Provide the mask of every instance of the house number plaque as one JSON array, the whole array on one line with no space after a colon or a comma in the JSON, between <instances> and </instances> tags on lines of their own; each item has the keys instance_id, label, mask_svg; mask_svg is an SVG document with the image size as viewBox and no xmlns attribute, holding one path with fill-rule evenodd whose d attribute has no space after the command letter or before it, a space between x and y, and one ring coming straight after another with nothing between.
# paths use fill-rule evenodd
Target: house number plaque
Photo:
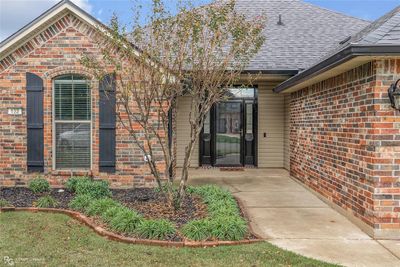
<instances>
[{"instance_id":1,"label":"house number plaque","mask_svg":"<svg viewBox=\"0 0 400 267\"><path fill-rule=\"evenodd\" d=\"M22 108L9 108L8 111L8 115L22 115Z\"/></svg>"}]
</instances>

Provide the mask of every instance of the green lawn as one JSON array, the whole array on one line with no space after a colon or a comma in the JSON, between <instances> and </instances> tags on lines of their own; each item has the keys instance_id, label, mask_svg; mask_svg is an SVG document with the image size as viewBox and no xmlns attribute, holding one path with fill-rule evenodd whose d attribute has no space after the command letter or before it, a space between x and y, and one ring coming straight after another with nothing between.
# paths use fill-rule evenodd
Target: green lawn
<instances>
[{"instance_id":1,"label":"green lawn","mask_svg":"<svg viewBox=\"0 0 400 267\"><path fill-rule=\"evenodd\" d=\"M127 244L111 241L97 235L88 228L80 224L76 221L64 215L56 214L17 212L0 213L0 266L4 263L4 259L13 259L16 266L103 266L335 266L300 256L278 248L266 242L256 244L239 246L208 248L168 248Z\"/></svg>"}]
</instances>

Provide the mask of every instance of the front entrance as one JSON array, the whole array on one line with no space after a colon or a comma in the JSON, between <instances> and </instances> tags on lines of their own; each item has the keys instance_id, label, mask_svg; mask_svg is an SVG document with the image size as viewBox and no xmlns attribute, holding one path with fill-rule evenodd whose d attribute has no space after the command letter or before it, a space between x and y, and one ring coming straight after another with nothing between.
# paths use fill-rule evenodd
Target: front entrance
<instances>
[{"instance_id":1,"label":"front entrance","mask_svg":"<svg viewBox=\"0 0 400 267\"><path fill-rule=\"evenodd\" d=\"M242 103L230 101L228 102L218 103L215 108L216 118L215 122L216 126L215 165L224 166L233 166L242 165L241 154L242 132Z\"/></svg>"},{"instance_id":2,"label":"front entrance","mask_svg":"<svg viewBox=\"0 0 400 267\"><path fill-rule=\"evenodd\" d=\"M223 102L217 103L210 111L205 121L202 133L200 137L200 164L220 167L227 166L235 166L256 165L256 142L257 122L256 88L234 88L229 91L231 94L228 100Z\"/></svg>"}]
</instances>

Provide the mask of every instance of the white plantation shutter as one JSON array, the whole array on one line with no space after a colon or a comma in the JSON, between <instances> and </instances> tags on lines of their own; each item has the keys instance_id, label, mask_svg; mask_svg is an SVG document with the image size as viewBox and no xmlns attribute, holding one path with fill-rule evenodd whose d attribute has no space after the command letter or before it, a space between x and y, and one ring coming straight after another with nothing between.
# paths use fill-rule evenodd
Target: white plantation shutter
<instances>
[{"instance_id":1,"label":"white plantation shutter","mask_svg":"<svg viewBox=\"0 0 400 267\"><path fill-rule=\"evenodd\" d=\"M91 155L90 145L91 139L91 103L89 82L84 77L75 75L67 75L57 78L54 82L54 105L55 137L55 164L57 169L90 169Z\"/></svg>"}]
</instances>

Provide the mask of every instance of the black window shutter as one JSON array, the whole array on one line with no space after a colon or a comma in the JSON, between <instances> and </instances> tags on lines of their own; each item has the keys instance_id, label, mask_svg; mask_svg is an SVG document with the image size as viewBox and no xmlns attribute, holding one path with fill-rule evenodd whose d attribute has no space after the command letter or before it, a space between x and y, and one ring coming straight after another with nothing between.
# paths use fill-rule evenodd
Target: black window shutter
<instances>
[{"instance_id":1,"label":"black window shutter","mask_svg":"<svg viewBox=\"0 0 400 267\"><path fill-rule=\"evenodd\" d=\"M112 74L108 74L100 81L99 88L99 94L100 96L99 105L99 168L100 172L105 172L110 173L115 172L116 160L116 147L115 149L116 141L116 115L115 111L116 107L115 86L115 76Z\"/></svg>"},{"instance_id":2,"label":"black window shutter","mask_svg":"<svg viewBox=\"0 0 400 267\"><path fill-rule=\"evenodd\" d=\"M27 117L27 168L28 172L44 172L44 143L43 120L43 81L40 77L35 74L27 72L26 77L27 103L26 109Z\"/></svg>"}]
</instances>

